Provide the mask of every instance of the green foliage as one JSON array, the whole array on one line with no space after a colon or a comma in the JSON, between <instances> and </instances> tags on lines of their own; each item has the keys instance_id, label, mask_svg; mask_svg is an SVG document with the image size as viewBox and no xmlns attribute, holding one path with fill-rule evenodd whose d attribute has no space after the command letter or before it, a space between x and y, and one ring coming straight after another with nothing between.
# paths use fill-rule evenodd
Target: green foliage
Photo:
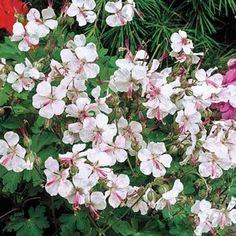
<instances>
[{"instance_id":1,"label":"green foliage","mask_svg":"<svg viewBox=\"0 0 236 236\"><path fill-rule=\"evenodd\" d=\"M45 211L46 211L45 207L39 206L38 206L34 209L35 208L30 208L28 212L29 216L28 218L25 218L23 213L15 213L14 215L10 217L10 223L6 226L4 230L7 232L16 232L16 236L21 236L30 235L39 236L43 235L43 230L49 227L49 223L45 215Z\"/></svg>"}]
</instances>

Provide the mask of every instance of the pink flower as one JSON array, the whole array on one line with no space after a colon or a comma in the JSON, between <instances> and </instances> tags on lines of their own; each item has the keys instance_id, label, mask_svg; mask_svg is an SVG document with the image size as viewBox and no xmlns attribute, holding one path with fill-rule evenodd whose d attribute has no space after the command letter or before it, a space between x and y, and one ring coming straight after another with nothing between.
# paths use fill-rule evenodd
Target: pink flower
<instances>
[{"instance_id":1,"label":"pink flower","mask_svg":"<svg viewBox=\"0 0 236 236\"><path fill-rule=\"evenodd\" d=\"M227 86L231 84L232 85L236 85L236 68L232 69L231 69L228 71L227 72L224 77L222 84L225 86Z\"/></svg>"}]
</instances>

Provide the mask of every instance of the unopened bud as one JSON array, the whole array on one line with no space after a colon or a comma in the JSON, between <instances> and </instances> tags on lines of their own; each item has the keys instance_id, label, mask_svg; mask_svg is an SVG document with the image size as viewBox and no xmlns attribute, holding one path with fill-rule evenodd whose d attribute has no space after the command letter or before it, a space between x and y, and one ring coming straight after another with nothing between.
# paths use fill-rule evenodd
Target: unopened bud
<instances>
[{"instance_id":1,"label":"unopened bud","mask_svg":"<svg viewBox=\"0 0 236 236\"><path fill-rule=\"evenodd\" d=\"M24 137L23 140L23 145L27 148L29 148L32 144L32 140L30 138L26 137Z\"/></svg>"},{"instance_id":2,"label":"unopened bud","mask_svg":"<svg viewBox=\"0 0 236 236\"><path fill-rule=\"evenodd\" d=\"M150 190L147 195L148 200L151 201L157 202L156 201L157 197L157 193L152 190Z\"/></svg>"},{"instance_id":3,"label":"unopened bud","mask_svg":"<svg viewBox=\"0 0 236 236\"><path fill-rule=\"evenodd\" d=\"M77 166L73 165L72 167L71 165L70 172L72 176L73 176L78 173L79 168Z\"/></svg>"},{"instance_id":4,"label":"unopened bud","mask_svg":"<svg viewBox=\"0 0 236 236\"><path fill-rule=\"evenodd\" d=\"M186 95L188 96L192 96L193 95L193 91L192 90L188 88L188 89L185 90Z\"/></svg>"},{"instance_id":5,"label":"unopened bud","mask_svg":"<svg viewBox=\"0 0 236 236\"><path fill-rule=\"evenodd\" d=\"M170 189L168 185L166 184L164 184L158 187L159 194L160 193L162 194L168 192Z\"/></svg>"},{"instance_id":6,"label":"unopened bud","mask_svg":"<svg viewBox=\"0 0 236 236\"><path fill-rule=\"evenodd\" d=\"M34 163L36 157L35 153L31 151L31 152L28 153L25 158L26 162Z\"/></svg>"},{"instance_id":7,"label":"unopened bud","mask_svg":"<svg viewBox=\"0 0 236 236\"><path fill-rule=\"evenodd\" d=\"M175 145L173 145L168 148L168 152L169 154L174 156L178 155L178 147Z\"/></svg>"},{"instance_id":8,"label":"unopened bud","mask_svg":"<svg viewBox=\"0 0 236 236\"><path fill-rule=\"evenodd\" d=\"M18 14L14 15L16 16L18 22L24 24L25 22L25 16L21 14L16 13Z\"/></svg>"}]
</instances>

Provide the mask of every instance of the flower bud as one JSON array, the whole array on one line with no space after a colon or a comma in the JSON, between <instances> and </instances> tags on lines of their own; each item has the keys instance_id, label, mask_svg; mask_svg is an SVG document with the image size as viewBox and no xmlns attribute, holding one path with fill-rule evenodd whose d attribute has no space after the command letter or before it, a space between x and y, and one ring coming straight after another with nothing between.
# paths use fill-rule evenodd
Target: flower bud
<instances>
[{"instance_id":1,"label":"flower bud","mask_svg":"<svg viewBox=\"0 0 236 236\"><path fill-rule=\"evenodd\" d=\"M192 90L188 88L188 89L185 90L186 95L188 96L192 96L193 95L193 91Z\"/></svg>"},{"instance_id":2,"label":"flower bud","mask_svg":"<svg viewBox=\"0 0 236 236\"><path fill-rule=\"evenodd\" d=\"M205 198L207 194L206 190L202 190L204 189L200 190L198 195L199 195L200 198Z\"/></svg>"},{"instance_id":3,"label":"flower bud","mask_svg":"<svg viewBox=\"0 0 236 236\"><path fill-rule=\"evenodd\" d=\"M178 147L175 145L171 145L168 149L168 153L171 155L175 156L178 155Z\"/></svg>"},{"instance_id":4,"label":"flower bud","mask_svg":"<svg viewBox=\"0 0 236 236\"><path fill-rule=\"evenodd\" d=\"M71 165L70 172L72 176L73 176L78 173L79 168L77 166L73 165L72 167Z\"/></svg>"},{"instance_id":5,"label":"flower bud","mask_svg":"<svg viewBox=\"0 0 236 236\"><path fill-rule=\"evenodd\" d=\"M18 14L18 13L14 16L16 16L18 22L24 24L25 22L25 16L22 14Z\"/></svg>"},{"instance_id":6,"label":"flower bud","mask_svg":"<svg viewBox=\"0 0 236 236\"><path fill-rule=\"evenodd\" d=\"M35 153L31 151L31 152L28 153L25 157L26 162L34 163L36 157Z\"/></svg>"},{"instance_id":7,"label":"flower bud","mask_svg":"<svg viewBox=\"0 0 236 236\"><path fill-rule=\"evenodd\" d=\"M27 148L29 148L32 144L32 140L28 137L25 136L23 139L23 145Z\"/></svg>"},{"instance_id":8,"label":"flower bud","mask_svg":"<svg viewBox=\"0 0 236 236\"><path fill-rule=\"evenodd\" d=\"M151 202L152 201L156 202L157 196L156 192L155 192L152 190L150 190L147 195L147 199Z\"/></svg>"},{"instance_id":9,"label":"flower bud","mask_svg":"<svg viewBox=\"0 0 236 236\"><path fill-rule=\"evenodd\" d=\"M166 184L164 184L158 187L159 194L160 193L162 194L169 191L170 189L168 185Z\"/></svg>"}]
</instances>

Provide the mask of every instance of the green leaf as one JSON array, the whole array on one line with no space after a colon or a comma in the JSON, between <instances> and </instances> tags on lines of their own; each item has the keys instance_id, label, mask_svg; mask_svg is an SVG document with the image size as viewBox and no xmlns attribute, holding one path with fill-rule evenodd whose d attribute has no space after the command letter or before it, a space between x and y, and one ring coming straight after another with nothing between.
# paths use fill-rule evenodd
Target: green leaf
<instances>
[{"instance_id":1,"label":"green leaf","mask_svg":"<svg viewBox=\"0 0 236 236\"><path fill-rule=\"evenodd\" d=\"M3 229L8 232L12 232L12 231L16 232L16 236L24 236L28 235L39 236L43 236L43 230L49 227L49 224L47 219L44 214L45 214L46 207L38 206L35 209L31 207L28 212L29 214L29 218L25 218L23 214L21 213L17 213L10 217L10 223Z\"/></svg>"},{"instance_id":2,"label":"green leaf","mask_svg":"<svg viewBox=\"0 0 236 236\"><path fill-rule=\"evenodd\" d=\"M119 233L119 234L124 236L133 235L136 233L136 230L133 228L132 227L127 221L123 221L118 218L116 216L112 217L109 221L109 224L113 230L117 233Z\"/></svg>"},{"instance_id":3,"label":"green leaf","mask_svg":"<svg viewBox=\"0 0 236 236\"><path fill-rule=\"evenodd\" d=\"M60 142L57 136L54 133L44 132L43 133L32 136L32 149L37 153L45 147L52 144Z\"/></svg>"},{"instance_id":4,"label":"green leaf","mask_svg":"<svg viewBox=\"0 0 236 236\"><path fill-rule=\"evenodd\" d=\"M34 187L37 186L41 185L43 182L43 180L35 168L31 169L33 170L24 170L23 175L23 180L27 181L25 182L29 182L31 181Z\"/></svg>"},{"instance_id":5,"label":"green leaf","mask_svg":"<svg viewBox=\"0 0 236 236\"><path fill-rule=\"evenodd\" d=\"M87 235L91 230L91 227L90 222L88 218L88 214L87 210L81 210L76 214L78 215L70 214L63 214L59 219L61 230L61 236L74 235L78 235L74 233L77 231L75 230L79 230L83 235Z\"/></svg>"},{"instance_id":6,"label":"green leaf","mask_svg":"<svg viewBox=\"0 0 236 236\"><path fill-rule=\"evenodd\" d=\"M0 95L1 93L0 100L0 106L2 106L8 102L9 98L9 96L11 89L9 85L6 85L1 88L0 89Z\"/></svg>"},{"instance_id":7,"label":"green leaf","mask_svg":"<svg viewBox=\"0 0 236 236\"><path fill-rule=\"evenodd\" d=\"M10 116L10 117L5 120L1 125L3 127L7 129L17 129L21 127L21 123L19 117Z\"/></svg>"},{"instance_id":8,"label":"green leaf","mask_svg":"<svg viewBox=\"0 0 236 236\"><path fill-rule=\"evenodd\" d=\"M18 45L18 43L12 42L10 41L9 37L5 37L5 42L2 44L0 44L0 58L11 59L15 60L19 62L22 62L24 59L24 53L20 52L17 45Z\"/></svg>"},{"instance_id":9,"label":"green leaf","mask_svg":"<svg viewBox=\"0 0 236 236\"><path fill-rule=\"evenodd\" d=\"M74 235L76 228L76 216L72 214L62 214L60 218L59 219L61 231L60 234L61 236Z\"/></svg>"},{"instance_id":10,"label":"green leaf","mask_svg":"<svg viewBox=\"0 0 236 236\"><path fill-rule=\"evenodd\" d=\"M3 191L6 192L14 193L16 190L18 185L21 181L22 177L22 173L18 173L11 171L7 171L2 177L4 188L3 186Z\"/></svg>"}]
</instances>

